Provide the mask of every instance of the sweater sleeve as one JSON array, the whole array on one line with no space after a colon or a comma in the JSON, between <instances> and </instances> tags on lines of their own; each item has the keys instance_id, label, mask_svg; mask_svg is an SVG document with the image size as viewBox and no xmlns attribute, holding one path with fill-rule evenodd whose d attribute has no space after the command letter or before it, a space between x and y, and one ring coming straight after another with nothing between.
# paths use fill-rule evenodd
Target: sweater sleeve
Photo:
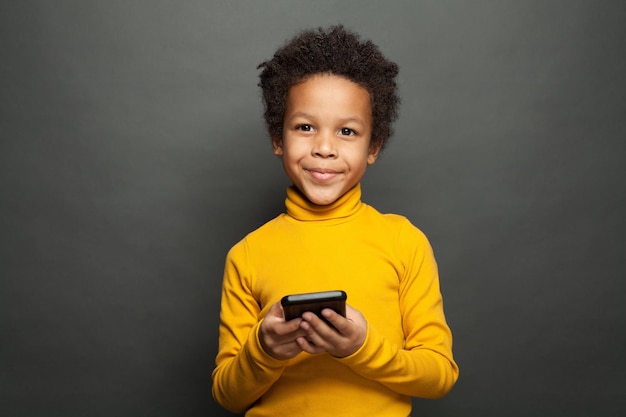
<instances>
[{"instance_id":1,"label":"sweater sleeve","mask_svg":"<svg viewBox=\"0 0 626 417\"><path fill-rule=\"evenodd\" d=\"M231 249L228 253L224 270L219 332L219 350L216 359L216 367L212 374L213 383L212 392L214 399L225 408L234 412L243 412L265 393L281 375L286 363L271 357L263 349L258 338L261 313L259 304L252 295L246 261L247 257L244 240Z\"/></svg>"},{"instance_id":2,"label":"sweater sleeve","mask_svg":"<svg viewBox=\"0 0 626 417\"><path fill-rule=\"evenodd\" d=\"M362 376L376 381L397 393L417 397L434 399L441 397L451 390L458 377L459 370L452 357L452 335L444 317L442 297L440 291L437 267L430 244L422 232L408 222L400 234L398 246L402 265L403 274L400 278L399 298L405 342L404 346L398 346L391 343L373 327L369 325L365 342L359 350L349 357L338 359Z\"/></svg>"}]
</instances>

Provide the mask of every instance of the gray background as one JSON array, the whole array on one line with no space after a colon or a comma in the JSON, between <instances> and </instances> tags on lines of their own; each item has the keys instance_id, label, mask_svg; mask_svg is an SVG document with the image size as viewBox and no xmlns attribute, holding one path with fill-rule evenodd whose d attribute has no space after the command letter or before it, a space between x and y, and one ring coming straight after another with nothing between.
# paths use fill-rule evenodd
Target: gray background
<instances>
[{"instance_id":1,"label":"gray background","mask_svg":"<svg viewBox=\"0 0 626 417\"><path fill-rule=\"evenodd\" d=\"M626 411L626 310L624 304L626 84L626 3L622 1L177 1L28 1L0 1L0 415L10 416L227 416L210 398L210 376L217 347L218 302L224 255L231 245L282 210L286 180L264 132L255 66L300 29L342 23L374 41L401 67L400 86L403 103L393 142L364 180L364 200L380 210L405 214L430 237L440 266L442 288L462 375L455 389L441 401L414 400L415 416L617 416Z\"/></svg>"}]
</instances>

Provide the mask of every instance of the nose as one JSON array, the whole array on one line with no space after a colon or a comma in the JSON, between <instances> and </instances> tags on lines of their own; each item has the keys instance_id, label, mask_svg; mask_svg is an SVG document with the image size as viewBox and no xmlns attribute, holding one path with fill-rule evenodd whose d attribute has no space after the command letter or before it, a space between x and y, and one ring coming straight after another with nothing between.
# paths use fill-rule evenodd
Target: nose
<instances>
[{"instance_id":1,"label":"nose","mask_svg":"<svg viewBox=\"0 0 626 417\"><path fill-rule=\"evenodd\" d=\"M312 149L312 153L314 157L329 158L335 158L337 155L336 143L336 139L331 132L321 132L317 135L316 135Z\"/></svg>"}]
</instances>

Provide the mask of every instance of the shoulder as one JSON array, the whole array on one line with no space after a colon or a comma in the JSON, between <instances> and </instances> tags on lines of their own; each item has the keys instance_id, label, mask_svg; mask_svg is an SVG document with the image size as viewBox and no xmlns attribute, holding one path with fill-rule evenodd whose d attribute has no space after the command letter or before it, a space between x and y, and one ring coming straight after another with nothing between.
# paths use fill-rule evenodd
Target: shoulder
<instances>
[{"instance_id":1,"label":"shoulder","mask_svg":"<svg viewBox=\"0 0 626 417\"><path fill-rule=\"evenodd\" d=\"M413 235L417 238L425 240L427 239L425 234L413 223L404 215L392 213L382 213L372 206L367 205L367 214L372 221L380 223L384 227L395 230L399 233L403 233Z\"/></svg>"},{"instance_id":2,"label":"shoulder","mask_svg":"<svg viewBox=\"0 0 626 417\"><path fill-rule=\"evenodd\" d=\"M267 241L267 239L271 239L277 237L280 230L284 229L283 223L284 213L282 213L253 230L232 246L229 252L230 253L245 251L249 246L259 242Z\"/></svg>"},{"instance_id":3,"label":"shoulder","mask_svg":"<svg viewBox=\"0 0 626 417\"><path fill-rule=\"evenodd\" d=\"M425 233L413 223L406 216L393 213L381 213L369 205L368 210L369 222L368 229L372 235L379 239L384 239L390 247L394 253L398 255L400 259L413 259L433 256L433 250L430 242Z\"/></svg>"}]
</instances>

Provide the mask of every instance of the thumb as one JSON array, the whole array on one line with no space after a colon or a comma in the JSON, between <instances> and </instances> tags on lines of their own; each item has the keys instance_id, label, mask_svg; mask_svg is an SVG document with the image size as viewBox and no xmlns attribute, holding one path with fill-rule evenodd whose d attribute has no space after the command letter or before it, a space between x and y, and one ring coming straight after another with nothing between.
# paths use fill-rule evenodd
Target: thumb
<instances>
[{"instance_id":1,"label":"thumb","mask_svg":"<svg viewBox=\"0 0 626 417\"><path fill-rule=\"evenodd\" d=\"M284 319L284 314L282 306L280 302L275 302L277 303L272 304L269 310L268 311L267 316L275 317Z\"/></svg>"}]
</instances>

